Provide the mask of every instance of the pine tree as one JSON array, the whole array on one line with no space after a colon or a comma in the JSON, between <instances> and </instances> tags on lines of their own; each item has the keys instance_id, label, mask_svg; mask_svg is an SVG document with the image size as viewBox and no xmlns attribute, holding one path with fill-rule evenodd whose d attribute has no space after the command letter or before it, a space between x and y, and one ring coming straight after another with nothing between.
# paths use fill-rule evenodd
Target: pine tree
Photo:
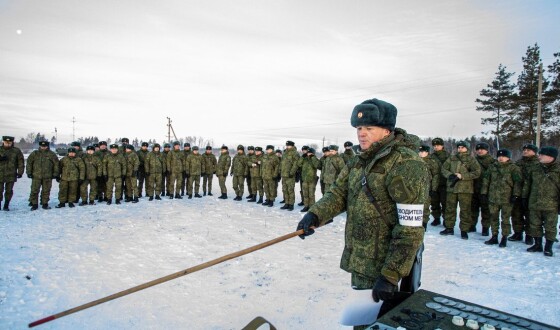
<instances>
[{"instance_id":1,"label":"pine tree","mask_svg":"<svg viewBox=\"0 0 560 330\"><path fill-rule=\"evenodd\" d=\"M476 102L481 104L477 106L476 111L490 112L490 117L480 119L483 125L493 125L495 128L489 132L498 137L498 142L502 134L502 126L506 118L506 113L512 109L513 103L513 99L515 95L515 84L511 83L510 80L514 73L507 72L506 67L500 64L495 78L491 83L487 85L488 88L480 90L480 95L486 99L476 99Z\"/></svg>"},{"instance_id":2,"label":"pine tree","mask_svg":"<svg viewBox=\"0 0 560 330\"><path fill-rule=\"evenodd\" d=\"M551 83L550 84L550 89L546 90L545 97L551 105L552 114L549 128L552 135L560 135L560 52L554 54L555 62L547 67L550 74Z\"/></svg>"}]
</instances>

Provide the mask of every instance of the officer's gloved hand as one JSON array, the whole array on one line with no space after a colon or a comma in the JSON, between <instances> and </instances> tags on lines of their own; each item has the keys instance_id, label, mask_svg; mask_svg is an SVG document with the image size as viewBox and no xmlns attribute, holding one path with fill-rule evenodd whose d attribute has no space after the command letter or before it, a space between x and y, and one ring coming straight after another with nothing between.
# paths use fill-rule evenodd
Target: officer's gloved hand
<instances>
[{"instance_id":1,"label":"officer's gloved hand","mask_svg":"<svg viewBox=\"0 0 560 330\"><path fill-rule=\"evenodd\" d=\"M390 300L394 296L397 286L388 281L384 276L377 277L377 279L372 290L372 297L375 302Z\"/></svg>"},{"instance_id":2,"label":"officer's gloved hand","mask_svg":"<svg viewBox=\"0 0 560 330\"><path fill-rule=\"evenodd\" d=\"M21 174L17 174L17 178L22 178L23 175Z\"/></svg>"},{"instance_id":3,"label":"officer's gloved hand","mask_svg":"<svg viewBox=\"0 0 560 330\"><path fill-rule=\"evenodd\" d=\"M61 178L62 177L58 176L54 179L58 182L60 182Z\"/></svg>"},{"instance_id":4,"label":"officer's gloved hand","mask_svg":"<svg viewBox=\"0 0 560 330\"><path fill-rule=\"evenodd\" d=\"M513 204L514 204L519 200L519 196L511 196L510 199L510 203Z\"/></svg>"},{"instance_id":5,"label":"officer's gloved hand","mask_svg":"<svg viewBox=\"0 0 560 330\"><path fill-rule=\"evenodd\" d=\"M27 177L30 179L34 178L33 177L33 175L31 174L27 174Z\"/></svg>"},{"instance_id":6,"label":"officer's gloved hand","mask_svg":"<svg viewBox=\"0 0 560 330\"><path fill-rule=\"evenodd\" d=\"M486 194L481 194L479 197L480 202L483 204L488 204L488 195Z\"/></svg>"},{"instance_id":7,"label":"officer's gloved hand","mask_svg":"<svg viewBox=\"0 0 560 330\"><path fill-rule=\"evenodd\" d=\"M230 176L233 176L233 173L230 173Z\"/></svg>"},{"instance_id":8,"label":"officer's gloved hand","mask_svg":"<svg viewBox=\"0 0 560 330\"><path fill-rule=\"evenodd\" d=\"M314 231L311 227L313 226L317 226L319 225L319 221L318 217L314 213L308 212L307 212L298 224L297 229L298 231L302 229L305 230L303 234L298 236L302 239L305 239L305 236L313 235Z\"/></svg>"},{"instance_id":9,"label":"officer's gloved hand","mask_svg":"<svg viewBox=\"0 0 560 330\"><path fill-rule=\"evenodd\" d=\"M528 210L529 203L528 198L522 198L521 201L522 208L525 210Z\"/></svg>"}]
</instances>

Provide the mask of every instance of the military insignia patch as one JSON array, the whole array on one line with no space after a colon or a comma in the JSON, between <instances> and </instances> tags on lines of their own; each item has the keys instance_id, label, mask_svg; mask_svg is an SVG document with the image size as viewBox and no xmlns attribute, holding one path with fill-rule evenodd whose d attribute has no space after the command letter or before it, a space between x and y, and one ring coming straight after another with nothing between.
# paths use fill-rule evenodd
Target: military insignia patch
<instances>
[{"instance_id":1,"label":"military insignia patch","mask_svg":"<svg viewBox=\"0 0 560 330\"><path fill-rule=\"evenodd\" d=\"M362 118L363 117L363 113L361 112L360 111L357 115L358 118Z\"/></svg>"}]
</instances>

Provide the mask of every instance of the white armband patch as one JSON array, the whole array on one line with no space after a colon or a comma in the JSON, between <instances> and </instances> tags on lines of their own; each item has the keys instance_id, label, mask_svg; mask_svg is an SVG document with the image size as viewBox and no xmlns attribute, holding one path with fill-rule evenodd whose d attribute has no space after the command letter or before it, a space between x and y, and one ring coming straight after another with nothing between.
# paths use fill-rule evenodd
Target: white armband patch
<instances>
[{"instance_id":1,"label":"white armband patch","mask_svg":"<svg viewBox=\"0 0 560 330\"><path fill-rule=\"evenodd\" d=\"M403 226L421 227L423 223L423 214L424 204L401 204L397 203L397 211L399 220L399 224Z\"/></svg>"}]
</instances>

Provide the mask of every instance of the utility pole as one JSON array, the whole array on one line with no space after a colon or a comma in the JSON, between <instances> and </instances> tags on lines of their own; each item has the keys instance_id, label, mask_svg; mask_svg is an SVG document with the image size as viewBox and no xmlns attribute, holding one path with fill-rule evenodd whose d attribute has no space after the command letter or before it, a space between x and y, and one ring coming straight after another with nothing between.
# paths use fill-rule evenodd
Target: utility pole
<instances>
[{"instance_id":1,"label":"utility pole","mask_svg":"<svg viewBox=\"0 0 560 330\"><path fill-rule=\"evenodd\" d=\"M57 129L55 126L55 141L57 145L58 143L58 138Z\"/></svg>"},{"instance_id":2,"label":"utility pole","mask_svg":"<svg viewBox=\"0 0 560 330\"><path fill-rule=\"evenodd\" d=\"M172 132L175 139L175 140L179 140L178 139L176 135L172 126L170 117L167 117L168 123L167 125L168 129L168 142L171 143L171 134Z\"/></svg>"},{"instance_id":3,"label":"utility pole","mask_svg":"<svg viewBox=\"0 0 560 330\"><path fill-rule=\"evenodd\" d=\"M540 147L541 130L542 102L542 74L543 72L542 63L540 63L539 68L538 82L537 107L537 119L536 140L536 145L539 149Z\"/></svg>"},{"instance_id":4,"label":"utility pole","mask_svg":"<svg viewBox=\"0 0 560 330\"><path fill-rule=\"evenodd\" d=\"M75 126L76 120L74 116L72 120L73 128L73 136L72 141L75 141Z\"/></svg>"},{"instance_id":5,"label":"utility pole","mask_svg":"<svg viewBox=\"0 0 560 330\"><path fill-rule=\"evenodd\" d=\"M325 137L323 137L322 142L322 146L324 149L325 145Z\"/></svg>"}]
</instances>

